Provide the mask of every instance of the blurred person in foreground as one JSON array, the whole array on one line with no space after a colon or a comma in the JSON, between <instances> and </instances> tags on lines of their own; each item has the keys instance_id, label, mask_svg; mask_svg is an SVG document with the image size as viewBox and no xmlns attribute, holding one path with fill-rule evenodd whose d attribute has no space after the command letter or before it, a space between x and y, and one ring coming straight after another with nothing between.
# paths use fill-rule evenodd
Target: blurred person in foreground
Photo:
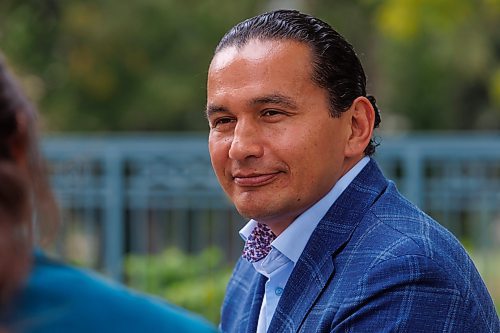
<instances>
[{"instance_id":1,"label":"blurred person in foreground","mask_svg":"<svg viewBox=\"0 0 500 333\"><path fill-rule=\"evenodd\" d=\"M32 222L33 215L36 214L40 232L47 234L55 231L57 216L57 208L44 173L42 159L38 149L38 139L36 133L36 111L26 99L13 78L9 73L4 62L0 58L0 332L194 332L215 332L209 324L181 309L107 281L93 273L65 265L47 257L41 250L33 248L34 232Z\"/></svg>"},{"instance_id":2,"label":"blurred person in foreground","mask_svg":"<svg viewBox=\"0 0 500 333\"><path fill-rule=\"evenodd\" d=\"M243 255L235 266L222 307L221 330L228 332L500 332L499 320L487 289L470 258L454 236L399 194L394 183L386 179L371 156L376 148L371 135L380 122L380 114L373 97L366 94L366 78L361 64L351 45L325 22L296 11L282 10L263 14L237 24L219 42L209 68L207 86L207 116L210 128L209 147L212 164L219 182L242 216L252 219L239 232L245 241Z\"/></svg>"}]
</instances>

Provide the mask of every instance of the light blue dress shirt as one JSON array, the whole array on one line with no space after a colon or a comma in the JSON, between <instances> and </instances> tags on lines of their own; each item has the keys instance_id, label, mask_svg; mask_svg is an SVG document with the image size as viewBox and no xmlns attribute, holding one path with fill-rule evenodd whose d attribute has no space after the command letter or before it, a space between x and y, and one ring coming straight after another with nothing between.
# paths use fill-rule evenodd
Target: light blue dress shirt
<instances>
[{"instance_id":1,"label":"light blue dress shirt","mask_svg":"<svg viewBox=\"0 0 500 333\"><path fill-rule=\"evenodd\" d=\"M319 222L336 200L359 173L369 162L369 157L364 157L342 177L337 182L331 190L319 201L303 213L291 224L271 243L272 248L268 255L260 261L252 263L257 272L267 277L268 279L265 285L265 293L260 311L257 329L257 333L266 333L286 284L294 267L303 251L311 235ZM240 230L240 236L246 241L258 222L259 221L251 220Z\"/></svg>"}]
</instances>

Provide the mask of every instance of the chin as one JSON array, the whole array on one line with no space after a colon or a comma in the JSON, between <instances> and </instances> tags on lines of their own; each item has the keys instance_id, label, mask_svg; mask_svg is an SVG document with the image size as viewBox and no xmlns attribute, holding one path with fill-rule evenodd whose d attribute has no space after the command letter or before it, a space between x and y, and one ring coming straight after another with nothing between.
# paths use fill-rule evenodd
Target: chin
<instances>
[{"instance_id":1,"label":"chin","mask_svg":"<svg viewBox=\"0 0 500 333\"><path fill-rule=\"evenodd\" d=\"M251 209L247 207L236 206L236 208L239 214L243 217L249 219L259 219L259 215L260 216L262 215L258 213L253 209Z\"/></svg>"},{"instance_id":2,"label":"chin","mask_svg":"<svg viewBox=\"0 0 500 333\"><path fill-rule=\"evenodd\" d=\"M275 215L281 211L275 206L277 205L273 205L275 197L268 195L254 195L257 193L248 192L238 195L240 196L232 197L236 200L232 200L236 208L240 215L246 218L264 221Z\"/></svg>"},{"instance_id":3,"label":"chin","mask_svg":"<svg viewBox=\"0 0 500 333\"><path fill-rule=\"evenodd\" d=\"M236 205L236 208L239 214L244 217L250 219L260 220L264 219L269 215L268 211L259 207L244 205Z\"/></svg>"}]
</instances>

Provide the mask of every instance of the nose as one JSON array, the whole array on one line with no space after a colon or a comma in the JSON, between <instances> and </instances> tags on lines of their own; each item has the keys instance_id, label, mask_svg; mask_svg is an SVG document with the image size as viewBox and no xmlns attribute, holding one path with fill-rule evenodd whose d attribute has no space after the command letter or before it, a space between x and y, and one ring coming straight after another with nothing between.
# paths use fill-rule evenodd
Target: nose
<instances>
[{"instance_id":1,"label":"nose","mask_svg":"<svg viewBox=\"0 0 500 333\"><path fill-rule=\"evenodd\" d=\"M252 157L256 158L263 157L264 149L258 128L250 122L246 121L239 121L235 127L231 144L229 151L229 158L235 160L244 160Z\"/></svg>"}]
</instances>

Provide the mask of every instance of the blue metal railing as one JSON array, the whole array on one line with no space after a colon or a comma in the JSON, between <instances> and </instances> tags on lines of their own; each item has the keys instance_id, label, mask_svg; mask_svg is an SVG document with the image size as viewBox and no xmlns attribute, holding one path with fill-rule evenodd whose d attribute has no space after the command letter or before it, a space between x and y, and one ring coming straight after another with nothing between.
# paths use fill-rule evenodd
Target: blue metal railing
<instances>
[{"instance_id":1,"label":"blue metal railing","mask_svg":"<svg viewBox=\"0 0 500 333\"><path fill-rule=\"evenodd\" d=\"M113 278L120 280L122 276L124 254L129 253L154 253L172 245L189 252L195 252L212 245L221 246L230 261L237 257L242 245L237 233L243 222L221 190L213 173L208 153L206 134L178 134L160 136L55 136L45 138L43 147L51 168L51 179L61 206L63 224L55 250L68 258L101 270ZM498 253L500 241L500 135L426 135L416 135L384 137L375 157L388 177L395 181L401 192L457 235L468 247Z\"/></svg>"}]
</instances>

